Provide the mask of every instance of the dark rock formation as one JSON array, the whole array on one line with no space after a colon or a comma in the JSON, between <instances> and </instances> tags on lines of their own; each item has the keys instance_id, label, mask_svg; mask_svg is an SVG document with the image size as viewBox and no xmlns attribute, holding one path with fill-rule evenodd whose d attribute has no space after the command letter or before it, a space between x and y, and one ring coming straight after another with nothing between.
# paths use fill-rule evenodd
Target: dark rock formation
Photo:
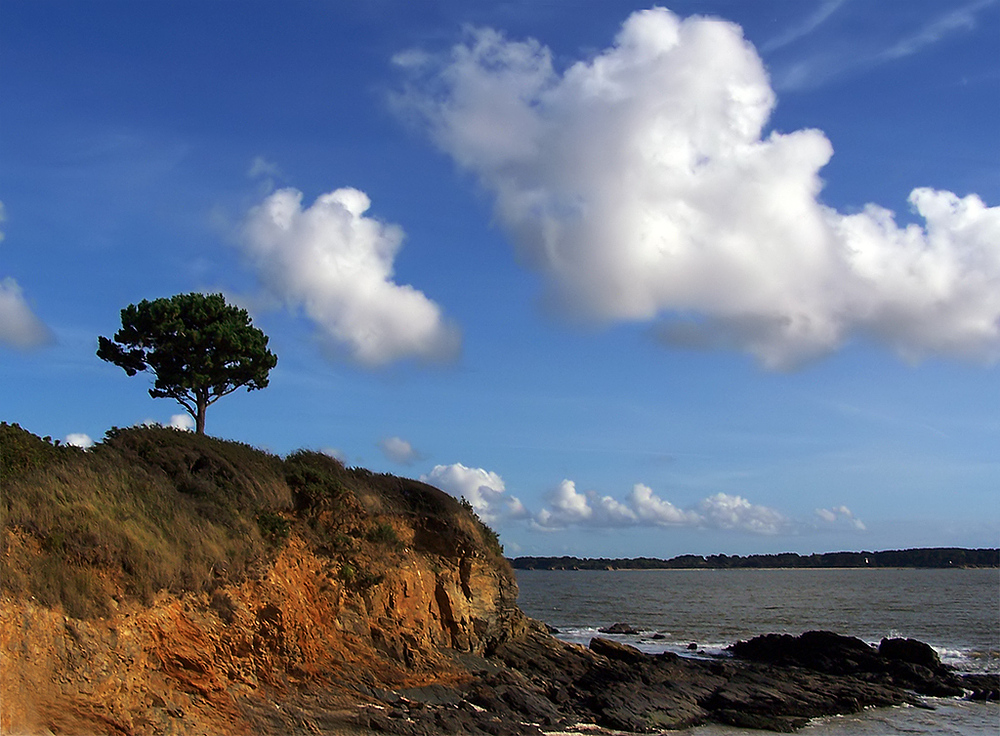
<instances>
[{"instance_id":1,"label":"dark rock formation","mask_svg":"<svg viewBox=\"0 0 1000 736\"><path fill-rule=\"evenodd\" d=\"M826 632L809 632L801 636L767 635L731 646L732 657L693 660L670 653L650 655L630 646L601 638L592 639L589 649L556 641L539 624L525 635L499 646L490 658L481 660L472 683L458 688L457 701L432 708L426 699L417 707L372 712L362 718L366 728L391 733L534 734L587 721L617 731L640 733L685 728L708 722L781 732L795 731L817 716L856 712L867 707L922 703L916 694L960 695L970 689L975 697L996 697L996 677L963 681L939 661L931 648L913 640L887 640L877 649L857 639Z\"/></svg>"},{"instance_id":2,"label":"dark rock formation","mask_svg":"<svg viewBox=\"0 0 1000 736\"><path fill-rule=\"evenodd\" d=\"M909 639L884 639L878 650L859 639L821 631L811 631L797 637L786 635L766 635L732 645L729 649L736 656L742 659L786 667L801 667L834 675L865 676L867 680L913 690L922 695L937 696L960 696L965 693L960 678L942 664L933 649L924 643Z\"/></svg>"},{"instance_id":3,"label":"dark rock formation","mask_svg":"<svg viewBox=\"0 0 1000 736\"><path fill-rule=\"evenodd\" d=\"M597 629L599 632L604 634L625 635L635 635L640 633L640 632L627 623L619 622L610 626Z\"/></svg>"},{"instance_id":4,"label":"dark rock formation","mask_svg":"<svg viewBox=\"0 0 1000 736\"><path fill-rule=\"evenodd\" d=\"M879 654L887 658L918 665L934 670L938 669L941 665L940 659L935 650L928 645L917 640L896 638L891 639L883 638L878 648Z\"/></svg>"}]
</instances>

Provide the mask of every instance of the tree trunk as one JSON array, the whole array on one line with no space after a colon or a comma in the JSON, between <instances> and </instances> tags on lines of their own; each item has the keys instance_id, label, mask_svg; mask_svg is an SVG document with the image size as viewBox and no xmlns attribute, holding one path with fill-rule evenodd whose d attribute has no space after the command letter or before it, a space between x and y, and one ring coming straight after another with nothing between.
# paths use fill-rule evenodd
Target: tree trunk
<instances>
[{"instance_id":1,"label":"tree trunk","mask_svg":"<svg viewBox=\"0 0 1000 736\"><path fill-rule=\"evenodd\" d=\"M205 435L205 415L207 410L208 400L207 391L203 393L200 390L197 395L197 413L195 417L196 425L196 433L200 435Z\"/></svg>"}]
</instances>

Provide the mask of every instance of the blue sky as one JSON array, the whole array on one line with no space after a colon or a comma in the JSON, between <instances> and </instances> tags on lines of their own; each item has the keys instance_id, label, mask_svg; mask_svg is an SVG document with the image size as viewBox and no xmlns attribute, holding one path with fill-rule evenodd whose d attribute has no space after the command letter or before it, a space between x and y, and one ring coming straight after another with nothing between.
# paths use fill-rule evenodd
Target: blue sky
<instances>
[{"instance_id":1,"label":"blue sky","mask_svg":"<svg viewBox=\"0 0 1000 736\"><path fill-rule=\"evenodd\" d=\"M302 447L334 452L348 464L420 478L471 500L512 554L647 556L1000 544L1000 19L1000 2L844 1L678 2L659 9L631 2L63 2L4 0L0 28L0 232L0 418L53 438L85 443L114 426L178 422L179 405L147 397L148 378L131 378L95 357L96 337L114 333L125 304L190 291L220 292L249 310L280 359L265 391L233 394L209 409L207 431L284 454Z\"/></svg>"}]
</instances>

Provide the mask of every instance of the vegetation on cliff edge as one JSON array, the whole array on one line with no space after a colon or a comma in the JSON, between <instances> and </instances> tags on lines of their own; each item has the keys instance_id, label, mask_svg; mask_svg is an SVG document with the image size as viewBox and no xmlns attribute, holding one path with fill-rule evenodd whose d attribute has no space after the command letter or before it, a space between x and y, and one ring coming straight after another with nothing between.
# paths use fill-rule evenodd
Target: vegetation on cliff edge
<instances>
[{"instance_id":1,"label":"vegetation on cliff edge","mask_svg":"<svg viewBox=\"0 0 1000 736\"><path fill-rule=\"evenodd\" d=\"M473 550L503 560L496 535L445 492L415 481L349 467L319 452L300 451L283 458L243 444L163 427L138 427L110 430L103 441L86 451L36 436L14 424L0 423L0 588L17 596L33 596L48 607L62 606L73 617L108 615L123 597L149 600L159 590L211 592L222 585L261 574L293 532L339 563L344 583L358 589L378 583L381 570L402 548L398 527L415 530L407 542L432 554L456 556Z\"/></svg>"}]
</instances>

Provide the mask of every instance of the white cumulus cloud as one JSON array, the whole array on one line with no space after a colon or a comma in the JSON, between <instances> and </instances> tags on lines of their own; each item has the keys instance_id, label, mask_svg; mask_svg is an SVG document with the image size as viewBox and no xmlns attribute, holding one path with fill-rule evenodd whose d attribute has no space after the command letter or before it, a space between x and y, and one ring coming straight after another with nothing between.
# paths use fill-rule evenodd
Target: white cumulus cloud
<instances>
[{"instance_id":1,"label":"white cumulus cloud","mask_svg":"<svg viewBox=\"0 0 1000 736\"><path fill-rule=\"evenodd\" d=\"M436 465L428 474L421 476L421 480L437 487L456 497L465 498L484 522L490 524L509 519L520 519L528 516L528 512L518 498L507 493L503 479L497 473L480 468L467 467L460 463L448 465Z\"/></svg>"},{"instance_id":2,"label":"white cumulus cloud","mask_svg":"<svg viewBox=\"0 0 1000 736\"><path fill-rule=\"evenodd\" d=\"M494 195L496 216L528 263L547 276L549 302L569 314L601 322L636 321L656 324L655 334L669 345L743 350L769 368L787 369L840 348L856 335L879 340L908 360L939 354L990 362L1000 359L1000 207L987 207L974 193L964 197L928 188L915 188L908 201L923 223L900 227L891 211L873 204L847 216L820 202L821 172L834 150L821 130L763 133L777 99L759 55L736 24L703 17L681 18L662 8L636 12L626 20L612 46L561 71L554 67L551 52L537 41L511 41L493 29L472 30L447 58L426 58L411 52L399 66L411 81L395 102L424 122L435 142Z\"/></svg>"},{"instance_id":3,"label":"white cumulus cloud","mask_svg":"<svg viewBox=\"0 0 1000 736\"><path fill-rule=\"evenodd\" d=\"M629 503L635 511L638 518L653 524L667 526L696 525L701 524L701 517L697 512L683 510L657 496L648 486L640 483L635 485L628 498Z\"/></svg>"},{"instance_id":4,"label":"white cumulus cloud","mask_svg":"<svg viewBox=\"0 0 1000 736\"><path fill-rule=\"evenodd\" d=\"M660 497L644 484L636 483L624 501L592 491L579 492L574 481L564 480L548 494L546 505L533 519L536 528L545 530L581 526L600 528L642 526L709 528L750 532L759 534L772 535L792 529L794 524L779 512L768 507L753 504L741 497L718 493L703 500L694 508L682 509Z\"/></svg>"},{"instance_id":5,"label":"white cumulus cloud","mask_svg":"<svg viewBox=\"0 0 1000 736\"><path fill-rule=\"evenodd\" d=\"M548 506L540 511L535 518L536 526L543 528L560 528L575 525L585 525L599 527L611 527L630 526L639 522L636 513L626 505L608 495L600 495L593 491L579 492L574 481L565 479L548 494Z\"/></svg>"},{"instance_id":6,"label":"white cumulus cloud","mask_svg":"<svg viewBox=\"0 0 1000 736\"><path fill-rule=\"evenodd\" d=\"M459 330L443 316L441 308L414 287L394 282L393 263L405 237L402 229L365 215L371 204L367 194L347 187L319 196L312 205L302 208L303 193L289 187L275 192L249 211L242 228L242 246L266 289L291 309L302 310L315 325L324 344L336 351L344 351L361 364L375 367L408 357L431 362L449 361L457 355L460 345Z\"/></svg>"},{"instance_id":7,"label":"white cumulus cloud","mask_svg":"<svg viewBox=\"0 0 1000 736\"><path fill-rule=\"evenodd\" d=\"M789 521L777 511L768 507L753 504L741 496L718 493L701 501L698 508L704 520L704 525L724 529L739 529L756 533L773 535L789 527Z\"/></svg>"}]
</instances>

